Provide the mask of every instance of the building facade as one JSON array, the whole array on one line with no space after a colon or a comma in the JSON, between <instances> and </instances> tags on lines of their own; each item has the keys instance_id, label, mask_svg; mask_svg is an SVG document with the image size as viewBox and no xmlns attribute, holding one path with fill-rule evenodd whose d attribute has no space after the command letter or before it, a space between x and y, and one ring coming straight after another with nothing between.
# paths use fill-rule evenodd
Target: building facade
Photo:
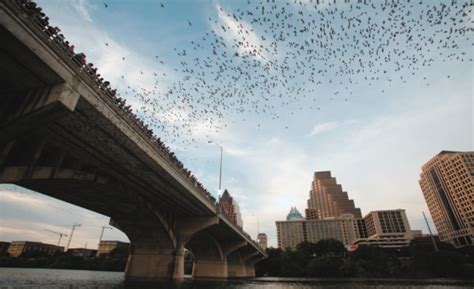
<instances>
[{"instance_id":1,"label":"building facade","mask_svg":"<svg viewBox=\"0 0 474 289\"><path fill-rule=\"evenodd\" d=\"M96 256L97 252L97 250L84 248L69 248L67 251L67 253L75 256L85 257L87 258Z\"/></svg>"},{"instance_id":2,"label":"building facade","mask_svg":"<svg viewBox=\"0 0 474 289\"><path fill-rule=\"evenodd\" d=\"M334 239L338 240L348 247L355 241L366 237L365 228L361 219L355 219L352 214L346 214L336 218L326 218L322 220L318 219L308 220L304 220L296 209L292 207L286 221L276 221L278 247L284 249L289 248L294 250L300 242L307 242L316 243L321 240L326 239Z\"/></svg>"},{"instance_id":3,"label":"building facade","mask_svg":"<svg viewBox=\"0 0 474 289\"><path fill-rule=\"evenodd\" d=\"M10 242L0 241L0 256L2 256L8 253L8 249L10 245Z\"/></svg>"},{"instance_id":4,"label":"building facade","mask_svg":"<svg viewBox=\"0 0 474 289\"><path fill-rule=\"evenodd\" d=\"M130 246L130 243L113 240L103 240L101 241L100 241L97 252L97 256L104 255L109 253L113 250L117 248L119 249L123 248L127 248L127 250Z\"/></svg>"},{"instance_id":5,"label":"building facade","mask_svg":"<svg viewBox=\"0 0 474 289\"><path fill-rule=\"evenodd\" d=\"M268 245L268 241L267 236L265 233L259 233L257 236L257 242L260 247L264 250L266 250Z\"/></svg>"},{"instance_id":6,"label":"building facade","mask_svg":"<svg viewBox=\"0 0 474 289\"><path fill-rule=\"evenodd\" d=\"M9 246L8 251L9 254L14 257L24 256L36 254L43 253L47 255L55 255L53 254L64 252L64 247L57 246L55 245L38 242L22 241L12 241Z\"/></svg>"},{"instance_id":7,"label":"building facade","mask_svg":"<svg viewBox=\"0 0 474 289\"><path fill-rule=\"evenodd\" d=\"M231 222L232 222L238 226L238 227L243 228L243 223L239 207L237 203L227 190L225 190L223 194L219 198L219 205L221 212L229 218Z\"/></svg>"},{"instance_id":8,"label":"building facade","mask_svg":"<svg viewBox=\"0 0 474 289\"><path fill-rule=\"evenodd\" d=\"M305 222L304 220L296 220L292 221L276 221L277 233L277 237L278 247L284 249L289 248L294 250L299 243L306 241Z\"/></svg>"},{"instance_id":9,"label":"building facade","mask_svg":"<svg viewBox=\"0 0 474 289\"><path fill-rule=\"evenodd\" d=\"M330 171L319 171L314 173L312 184L311 182L310 196L307 202L306 219L309 220L331 218L336 218L345 214L351 214L356 218L362 218L360 208L356 208L353 200L349 199L347 192L343 191L341 185L337 183L336 178L332 177Z\"/></svg>"},{"instance_id":10,"label":"building facade","mask_svg":"<svg viewBox=\"0 0 474 289\"><path fill-rule=\"evenodd\" d=\"M450 242L456 247L472 246L474 243L474 152L464 152L442 151L422 166L419 183L441 241Z\"/></svg>"},{"instance_id":11,"label":"building facade","mask_svg":"<svg viewBox=\"0 0 474 289\"><path fill-rule=\"evenodd\" d=\"M394 210L382 210L369 212L364 218L364 221L367 233L367 238L359 240L356 244L361 244L376 245L382 247L401 247L408 246L413 238L412 234L405 210L401 209Z\"/></svg>"}]
</instances>

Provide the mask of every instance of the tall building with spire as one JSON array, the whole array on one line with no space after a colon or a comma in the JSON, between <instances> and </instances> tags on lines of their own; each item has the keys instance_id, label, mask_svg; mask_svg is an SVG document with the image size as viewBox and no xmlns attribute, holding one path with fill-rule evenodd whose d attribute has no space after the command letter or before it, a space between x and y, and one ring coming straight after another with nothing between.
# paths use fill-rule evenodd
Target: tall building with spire
<instances>
[{"instance_id":1,"label":"tall building with spire","mask_svg":"<svg viewBox=\"0 0 474 289\"><path fill-rule=\"evenodd\" d=\"M237 203L233 197L230 194L227 189L226 189L223 194L219 198L219 206L221 210L221 212L229 218L231 222L232 222L238 226L238 227L243 228L243 223L239 207Z\"/></svg>"},{"instance_id":2,"label":"tall building with spire","mask_svg":"<svg viewBox=\"0 0 474 289\"><path fill-rule=\"evenodd\" d=\"M348 214L352 214L356 218L362 218L361 212L360 208L356 208L353 200L348 198L348 193L342 190L342 186L336 182L336 178L332 177L330 171L319 171L314 173L313 180L311 184L310 197L307 202L308 206L305 212L307 220L335 218Z\"/></svg>"},{"instance_id":3,"label":"tall building with spire","mask_svg":"<svg viewBox=\"0 0 474 289\"><path fill-rule=\"evenodd\" d=\"M288 214L286 218L287 221L291 221L302 220L304 219L302 215L297 209L296 207L291 207L290 212Z\"/></svg>"},{"instance_id":4,"label":"tall building with spire","mask_svg":"<svg viewBox=\"0 0 474 289\"><path fill-rule=\"evenodd\" d=\"M442 151L422 166L419 183L440 238L443 241L452 243L455 247L474 246L474 152L464 152Z\"/></svg>"}]
</instances>

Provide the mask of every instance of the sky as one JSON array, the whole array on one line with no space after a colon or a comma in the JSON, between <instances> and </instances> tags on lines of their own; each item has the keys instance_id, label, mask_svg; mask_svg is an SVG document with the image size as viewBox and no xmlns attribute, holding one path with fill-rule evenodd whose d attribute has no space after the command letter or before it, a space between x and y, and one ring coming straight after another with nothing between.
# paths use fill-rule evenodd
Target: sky
<instances>
[{"instance_id":1,"label":"sky","mask_svg":"<svg viewBox=\"0 0 474 289\"><path fill-rule=\"evenodd\" d=\"M309 72L304 66L308 59L294 54L291 46L280 45L276 53L263 49L260 54L252 55L250 48L234 45L241 28L250 32L245 35L250 44L267 48L271 46L272 32L266 25L280 21L270 15L266 21L255 22L246 12L238 21L231 15L260 6L259 2L251 1L104 1L78 0L73 1L43 0L38 2L54 26L58 26L77 51L83 51L100 72L132 105L136 113L148 121L154 130L208 189L217 198L219 177L219 149L214 142L224 147L222 184L238 202L244 222L244 230L256 238L258 229L268 235L270 246L277 246L275 221L284 219L292 206L304 213L314 171L330 170L364 215L373 210L405 208L412 228L428 231L421 212L428 212L418 181L422 165L442 150L472 151L474 142L472 42L472 30L461 37L450 40L456 47L446 48L440 53L435 44L424 46L421 52L412 44L391 42L385 50L405 49L405 55L429 60L429 65L408 63L407 58L397 57L372 59L366 55L357 57L365 64L371 63L380 68L349 75L345 72L339 75L329 73L351 59L332 55L314 64L321 66L316 70L321 84L310 83L302 73L279 76L276 88L265 91L262 82L256 82L268 61L281 65L290 54L288 66L299 72ZM70 247L97 247L101 227L107 225L110 218L40 194L10 185L0 185L0 240L29 240L56 243L59 237L45 229L69 234L72 224L82 224L75 231ZM182 80L191 75L182 62L209 57L217 63L226 59L220 57L224 52L245 57L256 66L256 73L246 80L228 81L237 72L234 68L247 66L244 61L227 65L221 79L216 81L209 73L201 77L216 87L231 87L249 94L250 84L254 84L252 96L245 96L245 103L231 103L212 108L217 96L206 95L200 108L196 103L198 93L192 93L196 78L181 86ZM341 1L334 5L322 4L315 9L313 1L282 1L277 5L309 22L320 13L343 12L362 20L388 22L386 30L402 23L385 11L373 16L370 9L351 7ZM418 33L419 41L427 42L423 35L436 35L440 40L447 37L428 24L422 18ZM185 99L169 95L169 89L185 95L189 93L190 103L199 108L197 112L179 103ZM104 239L127 241L127 237L115 228L105 230ZM395 7L400 11L423 15L426 4L412 2L413 8ZM331 42L335 50L350 46L355 39L349 37ZM212 54L213 46L202 38L213 39L213 34L220 41L218 55ZM328 17L330 26L336 29L348 24L337 17ZM473 29L472 12L464 16L455 14L453 21L470 19L465 26ZM279 99L277 89L281 89L281 79L290 82ZM365 45L369 48L386 40L373 38ZM451 1L438 0L432 6L450 5ZM299 34L287 41L304 41L303 36ZM276 2L264 1L264 7L272 7ZM204 72L197 64L187 68ZM445 21L440 27L449 29L450 21ZM350 63L349 69L358 69L358 64ZM268 78L276 74L277 70L269 70ZM328 69L328 73L318 72L319 68ZM209 112L204 112L203 106L209 106ZM373 1L378 6L384 1Z\"/></svg>"}]
</instances>

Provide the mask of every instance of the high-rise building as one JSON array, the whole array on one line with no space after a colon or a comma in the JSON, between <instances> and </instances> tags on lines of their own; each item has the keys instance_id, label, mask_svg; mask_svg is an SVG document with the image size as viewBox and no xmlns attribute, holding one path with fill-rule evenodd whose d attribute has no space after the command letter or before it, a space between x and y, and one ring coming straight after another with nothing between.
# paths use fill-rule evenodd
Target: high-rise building
<instances>
[{"instance_id":1,"label":"high-rise building","mask_svg":"<svg viewBox=\"0 0 474 289\"><path fill-rule=\"evenodd\" d=\"M268 249L267 248L267 235L264 233L259 233L257 236L257 242L260 247L264 250Z\"/></svg>"},{"instance_id":2,"label":"high-rise building","mask_svg":"<svg viewBox=\"0 0 474 289\"><path fill-rule=\"evenodd\" d=\"M369 212L364 218L364 221L367 232L367 239L355 242L359 244L363 244L376 245L382 247L399 247L408 246L413 238L409 223L404 209L397 209L395 210L382 210Z\"/></svg>"},{"instance_id":3,"label":"high-rise building","mask_svg":"<svg viewBox=\"0 0 474 289\"><path fill-rule=\"evenodd\" d=\"M341 185L337 183L336 178L332 177L330 171L320 171L314 173L314 177L311 185L310 196L307 202L308 206L305 212L307 220L322 219L330 217L338 217L345 214L351 214L356 218L362 218L360 208L356 208L353 200L349 199L347 192L343 191Z\"/></svg>"},{"instance_id":4,"label":"high-rise building","mask_svg":"<svg viewBox=\"0 0 474 289\"><path fill-rule=\"evenodd\" d=\"M55 245L38 242L24 241L12 241L9 246L8 251L9 254L14 257L24 256L26 255L42 253L49 255L55 255L53 254L64 252L64 247L57 246Z\"/></svg>"},{"instance_id":5,"label":"high-rise building","mask_svg":"<svg viewBox=\"0 0 474 289\"><path fill-rule=\"evenodd\" d=\"M452 243L456 247L462 247L474 244L474 152L464 152L442 151L422 166L419 183L440 238L443 241Z\"/></svg>"},{"instance_id":6,"label":"high-rise building","mask_svg":"<svg viewBox=\"0 0 474 289\"><path fill-rule=\"evenodd\" d=\"M297 245L302 242L307 242L316 243L321 240L326 239L334 239L338 240L348 247L357 240L365 237L364 230L359 230L358 226L359 226L361 219L355 219L352 214L347 214L337 218L327 218L323 220L316 219L310 220L296 219L276 222L277 229L278 247L283 249L287 248L296 249Z\"/></svg>"},{"instance_id":7,"label":"high-rise building","mask_svg":"<svg viewBox=\"0 0 474 289\"><path fill-rule=\"evenodd\" d=\"M286 219L287 221L291 221L302 220L304 219L300 212L298 211L296 207L291 207L290 211L287 216Z\"/></svg>"},{"instance_id":8,"label":"high-rise building","mask_svg":"<svg viewBox=\"0 0 474 289\"><path fill-rule=\"evenodd\" d=\"M232 222L238 226L238 227L243 228L243 223L239 207L237 203L227 190L225 190L223 194L219 198L219 206L221 210L221 212L229 218L231 222Z\"/></svg>"},{"instance_id":9,"label":"high-rise building","mask_svg":"<svg viewBox=\"0 0 474 289\"><path fill-rule=\"evenodd\" d=\"M283 249L290 248L295 249L298 244L306 240L304 229L304 219L300 212L298 211L296 207L291 207L290 212L287 214L286 221L276 221L277 233L277 237L278 247Z\"/></svg>"}]
</instances>

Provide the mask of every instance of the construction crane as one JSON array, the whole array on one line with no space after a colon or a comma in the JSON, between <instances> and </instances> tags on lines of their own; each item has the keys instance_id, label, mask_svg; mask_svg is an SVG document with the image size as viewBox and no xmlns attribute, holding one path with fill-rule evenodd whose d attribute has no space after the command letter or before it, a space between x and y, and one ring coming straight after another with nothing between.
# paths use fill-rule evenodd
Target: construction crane
<instances>
[{"instance_id":1,"label":"construction crane","mask_svg":"<svg viewBox=\"0 0 474 289\"><path fill-rule=\"evenodd\" d=\"M58 238L57 246L59 246L62 238L63 236L65 237L69 237L67 236L69 235L58 232L47 229L44 229L44 230L49 232L52 233L59 235L59 240Z\"/></svg>"},{"instance_id":2,"label":"construction crane","mask_svg":"<svg viewBox=\"0 0 474 289\"><path fill-rule=\"evenodd\" d=\"M112 229L112 227L104 226L103 227L102 225L101 230L99 241L99 245L101 241L102 240L103 234L105 229Z\"/></svg>"},{"instance_id":3,"label":"construction crane","mask_svg":"<svg viewBox=\"0 0 474 289\"><path fill-rule=\"evenodd\" d=\"M74 231L75 231L76 227L80 227L82 225L80 224L73 224L71 232L69 236L69 239L65 250L67 251L69 248L73 235Z\"/></svg>"}]
</instances>

